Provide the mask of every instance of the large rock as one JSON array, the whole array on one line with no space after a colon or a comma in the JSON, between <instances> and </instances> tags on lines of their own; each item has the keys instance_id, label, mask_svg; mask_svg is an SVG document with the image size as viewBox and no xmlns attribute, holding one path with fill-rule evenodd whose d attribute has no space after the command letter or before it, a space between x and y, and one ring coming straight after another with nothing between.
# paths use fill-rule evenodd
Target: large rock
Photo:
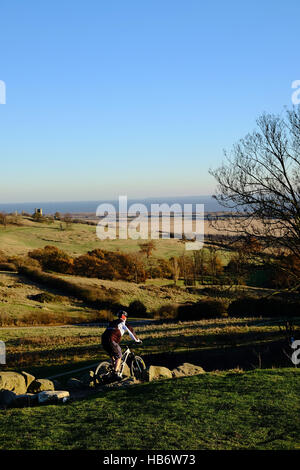
<instances>
[{"instance_id":1,"label":"large rock","mask_svg":"<svg viewBox=\"0 0 300 470\"><path fill-rule=\"evenodd\" d=\"M22 371L21 374L24 377L27 389L30 385L35 379L36 378L32 375L26 372Z\"/></svg>"},{"instance_id":2,"label":"large rock","mask_svg":"<svg viewBox=\"0 0 300 470\"><path fill-rule=\"evenodd\" d=\"M165 379L171 379L172 377L172 373L168 368L160 366L150 366L146 373L146 380L147 378L150 382L154 380Z\"/></svg>"},{"instance_id":3,"label":"large rock","mask_svg":"<svg viewBox=\"0 0 300 470\"><path fill-rule=\"evenodd\" d=\"M109 390L117 388L122 388L137 384L138 383L140 383L133 377L128 377L124 378L120 381L108 383L103 386L102 388L105 390Z\"/></svg>"},{"instance_id":4,"label":"large rock","mask_svg":"<svg viewBox=\"0 0 300 470\"><path fill-rule=\"evenodd\" d=\"M16 395L14 392L7 390L0 390L0 408L6 408L8 407L15 401Z\"/></svg>"},{"instance_id":5,"label":"large rock","mask_svg":"<svg viewBox=\"0 0 300 470\"><path fill-rule=\"evenodd\" d=\"M35 379L30 385L28 389L28 392L31 393L37 393L45 391L54 391L55 387L54 388L54 384L51 380L47 379Z\"/></svg>"},{"instance_id":6,"label":"large rock","mask_svg":"<svg viewBox=\"0 0 300 470\"><path fill-rule=\"evenodd\" d=\"M17 394L21 394L26 393L27 390L26 381L23 375L19 373L15 372L0 372L0 389L12 391L16 393Z\"/></svg>"},{"instance_id":7,"label":"large rock","mask_svg":"<svg viewBox=\"0 0 300 470\"><path fill-rule=\"evenodd\" d=\"M38 394L38 401L40 404L64 402L68 401L70 397L70 395L68 391L43 391Z\"/></svg>"},{"instance_id":8,"label":"large rock","mask_svg":"<svg viewBox=\"0 0 300 470\"><path fill-rule=\"evenodd\" d=\"M188 363L183 363L183 364L174 369L172 372L173 377L178 377L191 376L205 373L204 369L200 366L195 365Z\"/></svg>"}]
</instances>

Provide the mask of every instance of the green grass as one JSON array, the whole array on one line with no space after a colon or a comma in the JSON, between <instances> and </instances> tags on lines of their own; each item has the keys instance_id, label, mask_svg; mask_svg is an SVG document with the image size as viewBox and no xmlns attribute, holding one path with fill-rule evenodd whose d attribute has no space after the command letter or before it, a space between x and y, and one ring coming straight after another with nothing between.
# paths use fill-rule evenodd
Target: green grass
<instances>
[{"instance_id":1,"label":"green grass","mask_svg":"<svg viewBox=\"0 0 300 470\"><path fill-rule=\"evenodd\" d=\"M131 302L135 300L141 301L147 309L148 313L151 313L163 305L190 302L195 302L204 297L197 294L192 294L187 291L185 287L181 286L181 289L173 289L174 284L171 280L159 279L149 279L148 282L139 284L122 280L114 280L114 281L70 275L55 274L59 277L85 288L95 287L96 288L112 289L116 292L118 292L120 303L126 307L128 307Z\"/></svg>"},{"instance_id":2,"label":"green grass","mask_svg":"<svg viewBox=\"0 0 300 470\"><path fill-rule=\"evenodd\" d=\"M32 222L26 219L23 219L24 226L7 226L7 228L0 227L0 248L10 255L25 255L31 250L49 245L56 246L71 255L77 256L97 248L114 251L119 250L130 253L139 251L138 240L99 240L96 234L96 226L90 226L86 224L73 224L69 230L60 230L60 222L56 221L50 225L43 223ZM185 245L176 239L156 240L157 249L153 252L154 256L159 257L168 258L172 256L179 256L184 253L189 253L185 251Z\"/></svg>"},{"instance_id":3,"label":"green grass","mask_svg":"<svg viewBox=\"0 0 300 470\"><path fill-rule=\"evenodd\" d=\"M17 367L34 372L34 368L38 367L40 376L45 377L55 373L63 372L65 368L75 368L83 366L88 362L95 362L105 359L107 356L100 344L104 328L96 326L66 326L62 328L53 326L53 327L18 328L4 329L0 330L0 340L5 341L7 350L7 368L13 369ZM209 350L218 347L238 347L242 345L256 345L260 343L284 339L284 334L278 329L279 319L264 320L257 318L226 318L218 319L162 324L152 324L135 327L137 334L143 341L142 346L134 347L137 354L146 355L159 353ZM124 337L122 343L123 347L130 342L128 337ZM295 328L299 331L299 320L295 319ZM215 367L218 368L218 360Z\"/></svg>"},{"instance_id":4,"label":"green grass","mask_svg":"<svg viewBox=\"0 0 300 470\"><path fill-rule=\"evenodd\" d=\"M299 399L300 383L300 372L295 369L278 370L259 370L243 373L212 373L186 378L133 386L126 389L104 392L90 398L65 405L56 405L16 410L8 410L0 412L0 449L87 449L110 450L127 449L170 450L228 449L300 449Z\"/></svg>"}]
</instances>

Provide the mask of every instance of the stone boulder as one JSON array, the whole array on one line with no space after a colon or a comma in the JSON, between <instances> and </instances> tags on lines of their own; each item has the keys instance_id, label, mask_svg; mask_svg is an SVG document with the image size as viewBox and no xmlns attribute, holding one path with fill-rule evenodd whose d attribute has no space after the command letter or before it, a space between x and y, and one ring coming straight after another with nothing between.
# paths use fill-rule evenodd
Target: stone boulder
<instances>
[{"instance_id":1,"label":"stone boulder","mask_svg":"<svg viewBox=\"0 0 300 470\"><path fill-rule=\"evenodd\" d=\"M195 365L188 363L183 363L183 364L174 369L173 368L172 374L174 378L180 377L197 375L205 373L204 369L200 366Z\"/></svg>"},{"instance_id":2,"label":"stone boulder","mask_svg":"<svg viewBox=\"0 0 300 470\"><path fill-rule=\"evenodd\" d=\"M108 383L102 386L103 391L104 390L108 390L122 388L128 387L132 385L135 385L139 383L140 382L133 377L125 377L120 381Z\"/></svg>"},{"instance_id":3,"label":"stone boulder","mask_svg":"<svg viewBox=\"0 0 300 470\"><path fill-rule=\"evenodd\" d=\"M27 389L30 385L35 379L36 378L32 375L26 372L22 371L21 374L24 377Z\"/></svg>"},{"instance_id":4,"label":"stone boulder","mask_svg":"<svg viewBox=\"0 0 300 470\"><path fill-rule=\"evenodd\" d=\"M26 393L27 390L26 381L23 375L19 373L15 372L9 372L4 371L6 372L0 372L0 390L8 390L13 392L17 394L21 394Z\"/></svg>"},{"instance_id":5,"label":"stone boulder","mask_svg":"<svg viewBox=\"0 0 300 470\"><path fill-rule=\"evenodd\" d=\"M43 391L38 394L38 402L41 404L53 404L61 402L64 403L70 399L70 395L68 391Z\"/></svg>"},{"instance_id":6,"label":"stone boulder","mask_svg":"<svg viewBox=\"0 0 300 470\"><path fill-rule=\"evenodd\" d=\"M0 390L0 408L6 408L10 406L15 400L17 395L13 392L8 390Z\"/></svg>"},{"instance_id":7,"label":"stone boulder","mask_svg":"<svg viewBox=\"0 0 300 470\"><path fill-rule=\"evenodd\" d=\"M45 391L54 391L55 387L54 388L54 384L51 380L45 379L35 379L30 385L27 391L30 393L37 393Z\"/></svg>"},{"instance_id":8,"label":"stone boulder","mask_svg":"<svg viewBox=\"0 0 300 470\"><path fill-rule=\"evenodd\" d=\"M171 379L172 377L172 373L168 368L160 366L152 366L152 365L146 370L145 379L150 382L154 380L167 379Z\"/></svg>"}]
</instances>

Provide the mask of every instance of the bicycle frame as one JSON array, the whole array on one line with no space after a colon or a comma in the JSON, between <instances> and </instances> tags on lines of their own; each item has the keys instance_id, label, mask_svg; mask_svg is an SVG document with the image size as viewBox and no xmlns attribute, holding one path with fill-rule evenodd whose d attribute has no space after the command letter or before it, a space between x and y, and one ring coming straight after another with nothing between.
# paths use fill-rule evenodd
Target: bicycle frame
<instances>
[{"instance_id":1,"label":"bicycle frame","mask_svg":"<svg viewBox=\"0 0 300 470\"><path fill-rule=\"evenodd\" d=\"M129 354L133 354L130 350L128 346L127 345L127 349L126 350L122 356L122 360L121 364L120 373L122 376L124 368L126 363L127 363L128 357L131 355Z\"/></svg>"}]
</instances>

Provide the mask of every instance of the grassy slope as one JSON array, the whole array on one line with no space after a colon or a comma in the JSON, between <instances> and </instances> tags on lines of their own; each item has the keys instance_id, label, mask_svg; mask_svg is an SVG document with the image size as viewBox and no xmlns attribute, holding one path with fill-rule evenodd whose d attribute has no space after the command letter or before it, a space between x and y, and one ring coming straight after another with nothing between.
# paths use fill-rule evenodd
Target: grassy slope
<instances>
[{"instance_id":1,"label":"grassy slope","mask_svg":"<svg viewBox=\"0 0 300 470\"><path fill-rule=\"evenodd\" d=\"M15 273L8 273L0 272L0 316L3 315L11 319L17 319L22 315L28 315L35 312L56 314L58 319L63 316L71 321L80 318L84 321L87 321L91 315L95 315L95 311L84 304L84 302L64 296L62 302L58 303L41 303L29 299L28 296L38 294L47 291L41 286L27 280Z\"/></svg>"},{"instance_id":2,"label":"grassy slope","mask_svg":"<svg viewBox=\"0 0 300 470\"><path fill-rule=\"evenodd\" d=\"M38 223L23 219L23 226L9 226L5 228L0 227L0 249L11 255L25 255L29 251L36 248L41 248L47 245L54 245L72 255L79 255L91 250L98 248L109 250L119 250L127 252L135 252L139 250L137 240L107 240L101 241L97 238L96 231L96 227L83 224L73 224L70 229L61 231L60 228L60 222L57 221L52 224ZM178 256L185 252L184 244L174 238L169 240L157 240L157 249L154 253L155 256L168 258L172 256Z\"/></svg>"},{"instance_id":3,"label":"grassy slope","mask_svg":"<svg viewBox=\"0 0 300 470\"><path fill-rule=\"evenodd\" d=\"M70 320L76 321L79 317L83 321L88 321L90 315L95 316L95 310L89 307L83 302L70 297L64 296L63 301L58 303L52 302L42 304L36 301L28 299L28 296L38 294L47 291L58 294L63 294L63 292L45 288L45 286L33 282L15 273L8 273L0 272L0 316L4 314L8 318L17 320L22 315L30 314L36 312L56 314L58 324L60 317L65 317ZM139 300L143 302L149 312L153 311L162 305L176 303L183 303L187 301L196 301L200 298L199 295L190 294L183 288L182 290L168 289L161 289L159 285L152 286L148 283L139 285L123 281L108 281L97 279L92 279L75 276L61 276L59 276L83 287L110 288L118 291L122 305L127 306L134 300ZM170 281L166 280L160 280L166 287ZM65 323L62 319L60 323Z\"/></svg>"},{"instance_id":4,"label":"grassy slope","mask_svg":"<svg viewBox=\"0 0 300 470\"><path fill-rule=\"evenodd\" d=\"M114 281L68 275L63 275L57 274L57 276L70 281L83 287L93 287L111 289L118 291L122 305L127 306L134 300L139 300L143 302L149 313L164 305L177 303L194 302L199 301L200 297L198 294L191 294L183 287L179 290L172 288L174 284L172 280L156 279L154 280L150 279L145 283L137 284L130 282L120 280Z\"/></svg>"},{"instance_id":5,"label":"grassy slope","mask_svg":"<svg viewBox=\"0 0 300 470\"><path fill-rule=\"evenodd\" d=\"M245 373L213 373L186 378L134 386L130 388L102 393L95 397L65 405L4 411L0 412L0 449L100 449L105 450L116 449L181 450L204 449L300 449L299 430L300 432L299 411L300 372L294 368L282 370L257 370Z\"/></svg>"}]
</instances>

